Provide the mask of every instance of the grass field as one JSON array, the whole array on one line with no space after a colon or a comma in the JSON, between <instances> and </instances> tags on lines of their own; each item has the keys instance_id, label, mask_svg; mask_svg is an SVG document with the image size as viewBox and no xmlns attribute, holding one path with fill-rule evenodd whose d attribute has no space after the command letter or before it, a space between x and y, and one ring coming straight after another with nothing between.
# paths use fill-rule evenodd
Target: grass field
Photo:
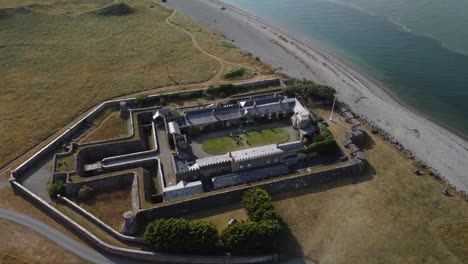
<instances>
[{"instance_id":1,"label":"grass field","mask_svg":"<svg viewBox=\"0 0 468 264\"><path fill-rule=\"evenodd\" d=\"M0 238L2 242L2 246L0 249L0 263L5 264L47 263L61 263L65 258L68 263L80 264L89 263L82 259L62 248L57 246L54 242L50 241L41 235L23 226L1 219L0 220Z\"/></svg>"},{"instance_id":2,"label":"grass field","mask_svg":"<svg viewBox=\"0 0 468 264\"><path fill-rule=\"evenodd\" d=\"M206 153L216 155L240 149L277 143L282 143L288 141L290 137L289 132L282 128L274 128L272 129L267 129L256 131L251 131L240 135L241 140L237 141L230 137L221 137L207 140L203 143L202 148Z\"/></svg>"},{"instance_id":3,"label":"grass field","mask_svg":"<svg viewBox=\"0 0 468 264\"><path fill-rule=\"evenodd\" d=\"M0 238L2 247L0 247L0 257L7 260L16 259L28 263L59 263L66 259L71 263L85 263L85 261L75 256L53 242L25 227L12 223L8 221L0 220ZM14 194L13 190L9 187L0 188L0 208L2 208L26 214L45 223L62 232L76 241L81 241L79 237L54 220L20 196Z\"/></svg>"},{"instance_id":4,"label":"grass field","mask_svg":"<svg viewBox=\"0 0 468 264\"><path fill-rule=\"evenodd\" d=\"M129 187L116 190L105 192L99 193L90 201L84 203L80 203L80 206L116 230L119 231L123 222L123 213L132 209L131 192L131 186L127 186Z\"/></svg>"},{"instance_id":5,"label":"grass field","mask_svg":"<svg viewBox=\"0 0 468 264\"><path fill-rule=\"evenodd\" d=\"M134 13L123 16L103 16L90 12L110 3L110 1L57 1L53 0L29 1L8 0L0 2L0 8L13 7L25 4L35 4L27 8L0 9L0 40L0 91L0 133L3 137L0 146L0 167L17 157L58 129L67 122L90 107L106 99L122 95L162 86L203 82L212 78L220 66L217 61L203 53L195 47L187 34L166 23L166 19L173 13L153 1L145 0L126 1L133 9ZM260 65L243 52L231 45L219 44L226 42L221 37L205 31L201 31L196 34L201 38L208 33L206 43L226 59L236 58L236 62L248 64L254 63L253 67ZM192 28L197 25L185 17Z\"/></svg>"},{"instance_id":6,"label":"grass field","mask_svg":"<svg viewBox=\"0 0 468 264\"><path fill-rule=\"evenodd\" d=\"M88 143L97 141L104 140L119 138L129 135L128 123L129 121L124 119L120 119L119 112L112 112L95 121L92 128L86 132L88 133L79 139L79 143Z\"/></svg>"},{"instance_id":7,"label":"grass field","mask_svg":"<svg viewBox=\"0 0 468 264\"><path fill-rule=\"evenodd\" d=\"M416 176L413 172L417 167L414 161L398 152L394 147L371 133L370 143L364 148L364 153L370 165L362 179L358 183L345 179L326 184L283 193L273 197L275 206L293 234L282 242L280 251L282 259L303 255L322 264L337 263L466 263L468 239L467 233L468 219L468 204L463 198L456 196L450 197L444 196L441 191L447 188L430 176ZM231 217L236 217L241 209L228 207L222 208L215 208L186 217L190 218L206 219L217 223L222 223ZM337 138L344 130L344 123L330 124L330 129ZM314 112L326 117L330 115L328 110L314 109Z\"/></svg>"}]
</instances>

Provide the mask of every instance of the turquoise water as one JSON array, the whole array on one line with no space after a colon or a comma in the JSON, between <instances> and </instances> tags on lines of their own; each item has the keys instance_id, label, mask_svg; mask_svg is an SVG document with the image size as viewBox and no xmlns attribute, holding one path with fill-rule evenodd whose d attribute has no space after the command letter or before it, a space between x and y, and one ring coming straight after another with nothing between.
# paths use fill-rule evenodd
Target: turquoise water
<instances>
[{"instance_id":1,"label":"turquoise water","mask_svg":"<svg viewBox=\"0 0 468 264\"><path fill-rule=\"evenodd\" d=\"M316 0L224 0L224 1L265 19L286 30L297 33L319 43L323 47L346 61L356 65L368 74L385 84L391 94L395 96L401 101L435 121L451 129L467 139L468 135L468 56L458 52L434 38L434 36L428 37L420 31L408 31L403 26L391 22L388 16L377 13L377 8L365 10L362 6L356 6L358 2L362 4L371 0L336 0L332 1ZM419 20L430 20L435 18L413 14L419 16ZM468 31L468 27L458 28L460 32ZM418 25L424 25L424 21L420 21ZM413 0L420 3L426 0ZM378 11L383 13L384 8Z\"/></svg>"}]
</instances>

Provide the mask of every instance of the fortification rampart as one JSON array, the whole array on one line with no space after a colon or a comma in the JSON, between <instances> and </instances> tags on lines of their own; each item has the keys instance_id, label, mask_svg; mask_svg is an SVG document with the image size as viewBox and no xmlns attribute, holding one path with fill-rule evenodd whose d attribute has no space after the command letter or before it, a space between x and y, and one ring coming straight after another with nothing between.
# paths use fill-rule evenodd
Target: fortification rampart
<instances>
[{"instance_id":1,"label":"fortification rampart","mask_svg":"<svg viewBox=\"0 0 468 264\"><path fill-rule=\"evenodd\" d=\"M357 177L361 175L364 167L363 161L357 160L341 167L310 173L306 173L278 178L234 187L228 189L212 192L206 195L202 195L185 200L177 201L166 203L154 208L142 210L136 215L141 224L158 218L171 217L196 211L206 209L231 203L235 203L239 202L244 191L252 187L259 187L264 189L273 194L286 191L289 191L345 177Z\"/></svg>"}]
</instances>

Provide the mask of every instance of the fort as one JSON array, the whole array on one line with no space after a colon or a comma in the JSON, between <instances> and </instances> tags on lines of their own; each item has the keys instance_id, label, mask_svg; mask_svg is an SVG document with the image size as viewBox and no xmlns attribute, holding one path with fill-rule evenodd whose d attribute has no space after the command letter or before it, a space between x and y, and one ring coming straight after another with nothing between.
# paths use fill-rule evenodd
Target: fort
<instances>
[{"instance_id":1,"label":"fort","mask_svg":"<svg viewBox=\"0 0 468 264\"><path fill-rule=\"evenodd\" d=\"M252 187L261 187L272 194L330 181L343 177L360 177L365 164L364 156L357 146L366 139L359 121L344 107L341 112L351 128L346 134L345 141L333 144L331 150L321 153L306 151L320 136L326 126L306 106L307 98L288 97L281 92L281 81L276 79L239 85L248 88L246 93L212 101L207 104L184 106L172 106L163 96L170 98L173 94L147 98L147 104L143 106L134 98L106 102L98 106L85 117L12 172L10 182L16 193L24 196L105 251L135 259L154 260L177 263L193 261L192 257L182 258L176 255L155 253L142 250L117 249L98 239L90 232L49 204L51 199L45 190L48 183L53 184L61 181L66 184L66 191L56 199L123 243L142 243L141 234L147 223L157 218L178 216L191 212L239 201L243 192ZM130 185L132 206L122 217L122 227L117 231L80 206L77 196L85 186L98 194ZM91 129L91 123L108 110L115 112L128 131L127 136L89 142L83 140ZM200 263L249 262L266 262L275 260L275 255L237 257L233 256L203 256L198 259ZM207 90L201 89L189 92L203 97ZM261 92L253 92L259 88L268 88ZM46 169L49 162L52 169Z\"/></svg>"}]
</instances>

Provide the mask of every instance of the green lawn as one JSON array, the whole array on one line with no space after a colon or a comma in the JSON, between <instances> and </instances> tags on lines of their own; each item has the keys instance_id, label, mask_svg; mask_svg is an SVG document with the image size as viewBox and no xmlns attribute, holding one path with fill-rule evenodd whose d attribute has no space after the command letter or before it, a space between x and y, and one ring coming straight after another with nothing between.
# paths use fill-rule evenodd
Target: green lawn
<instances>
[{"instance_id":1,"label":"green lawn","mask_svg":"<svg viewBox=\"0 0 468 264\"><path fill-rule=\"evenodd\" d=\"M275 128L273 129L267 129L256 131L252 131L242 134L241 135L241 140L237 143L233 138L229 137L223 137L212 139L207 140L203 143L202 147L203 151L210 154L217 155L236 150L241 149L248 147L260 146L270 144L278 143L282 143L288 141L290 137L289 132L282 128Z\"/></svg>"}]
</instances>

